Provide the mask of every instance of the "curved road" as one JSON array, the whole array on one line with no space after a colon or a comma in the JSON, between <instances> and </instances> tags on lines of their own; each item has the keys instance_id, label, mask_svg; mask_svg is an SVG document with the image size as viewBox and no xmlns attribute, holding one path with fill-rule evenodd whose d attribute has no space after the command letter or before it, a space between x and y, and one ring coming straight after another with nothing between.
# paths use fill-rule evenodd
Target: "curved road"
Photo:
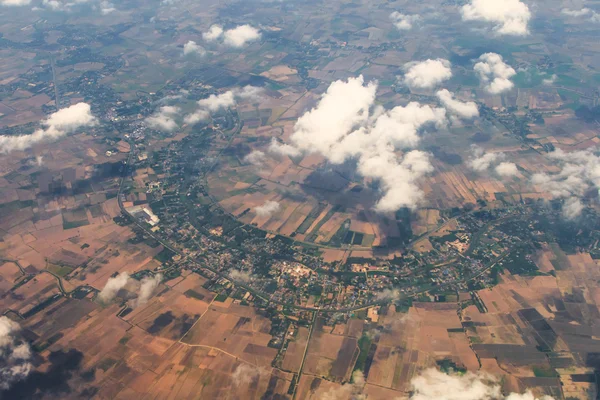
<instances>
[{"instance_id":1,"label":"curved road","mask_svg":"<svg viewBox=\"0 0 600 400\"><path fill-rule=\"evenodd\" d=\"M117 198L119 207L122 213L130 218L144 233L158 242L166 248L181 256L183 260L188 260L200 267L210 271L219 277L227 280L269 303L280 305L298 310L322 313L342 313L355 311L404 299L428 292L433 289L442 289L448 285L468 282L480 276L494 266L504 255L499 257L483 269L472 276L467 278L447 282L443 285L416 290L408 294L404 294L394 298L386 298L377 300L363 304L347 307L337 308L324 308L306 307L270 298L270 294L256 289L243 282L233 279L224 273L209 266L203 263L199 260L183 253L166 241L156 235L145 225L127 211L123 205L121 197L125 180L128 175L128 169L133 158L134 148L134 143L130 142L131 147L124 172L121 178Z\"/></svg>"}]
</instances>

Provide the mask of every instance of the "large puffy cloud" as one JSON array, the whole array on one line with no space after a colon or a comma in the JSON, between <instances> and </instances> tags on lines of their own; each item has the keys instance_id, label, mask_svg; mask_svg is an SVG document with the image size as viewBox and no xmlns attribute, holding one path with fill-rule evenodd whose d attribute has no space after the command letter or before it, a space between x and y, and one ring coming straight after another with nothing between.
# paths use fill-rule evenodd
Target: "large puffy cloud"
<instances>
[{"instance_id":1,"label":"large puffy cloud","mask_svg":"<svg viewBox=\"0 0 600 400\"><path fill-rule=\"evenodd\" d=\"M420 21L421 17L418 15L408 15L397 12L390 13L390 17L395 27L399 30L409 30L413 28L414 24Z\"/></svg>"},{"instance_id":2,"label":"large puffy cloud","mask_svg":"<svg viewBox=\"0 0 600 400\"><path fill-rule=\"evenodd\" d=\"M451 113L465 119L471 119L479 116L479 113L477 105L475 102L463 102L454 98L454 95L446 89L444 89L437 92L436 95L440 101L443 106Z\"/></svg>"},{"instance_id":3,"label":"large puffy cloud","mask_svg":"<svg viewBox=\"0 0 600 400\"><path fill-rule=\"evenodd\" d=\"M500 35L514 35L521 36L529 34L528 24L531 17L531 13L527 5L519 0L471 0L469 4L464 5L461 9L462 19L465 21L483 21L493 24L493 28L494 32Z\"/></svg>"},{"instance_id":4,"label":"large puffy cloud","mask_svg":"<svg viewBox=\"0 0 600 400\"><path fill-rule=\"evenodd\" d=\"M83 126L90 126L96 124L97 120L91 113L91 108L89 104L85 103L79 103L60 110L50 115L50 117L43 123L49 130L51 129L63 131L69 133Z\"/></svg>"},{"instance_id":5,"label":"large puffy cloud","mask_svg":"<svg viewBox=\"0 0 600 400\"><path fill-rule=\"evenodd\" d=\"M249 25L241 25L225 31L220 25L212 25L206 33L205 31L202 35L205 41L210 42L215 42L222 39L225 45L236 48L240 48L253 41L259 40L261 38L261 34L259 30Z\"/></svg>"},{"instance_id":6,"label":"large puffy cloud","mask_svg":"<svg viewBox=\"0 0 600 400\"><path fill-rule=\"evenodd\" d=\"M0 5L3 6L7 6L11 7L18 6L25 6L30 4L31 2L31 0L0 0Z\"/></svg>"},{"instance_id":7,"label":"large puffy cloud","mask_svg":"<svg viewBox=\"0 0 600 400\"><path fill-rule=\"evenodd\" d=\"M292 138L293 142L297 149L306 152L315 151L329 155L340 145L340 141L346 137L353 127L366 123L369 117L369 110L375 99L377 86L373 83L364 86L363 76L345 81L334 81L320 101L317 107L307 112L297 121Z\"/></svg>"},{"instance_id":8,"label":"large puffy cloud","mask_svg":"<svg viewBox=\"0 0 600 400\"><path fill-rule=\"evenodd\" d=\"M410 88L423 89L432 88L449 79L452 77L451 63L447 60L443 59L437 59L435 60L429 59L422 62L407 63L404 68L405 72L404 81Z\"/></svg>"},{"instance_id":9,"label":"large puffy cloud","mask_svg":"<svg viewBox=\"0 0 600 400\"><path fill-rule=\"evenodd\" d=\"M34 133L29 135L9 136L0 136L0 153L7 153L17 150L24 150L38 143L56 140L82 127L97 125L97 119L92 115L90 105L85 103L79 103L60 110L50 115L42 124L43 128L37 129Z\"/></svg>"},{"instance_id":10,"label":"large puffy cloud","mask_svg":"<svg viewBox=\"0 0 600 400\"><path fill-rule=\"evenodd\" d=\"M263 204L263 205L257 207L256 206L254 210L259 217L270 217L280 209L280 205L278 202L274 201L268 201Z\"/></svg>"},{"instance_id":11,"label":"large puffy cloud","mask_svg":"<svg viewBox=\"0 0 600 400\"><path fill-rule=\"evenodd\" d=\"M559 149L549 154L550 158L558 162L560 169L559 173L553 174L539 173L532 176L532 183L538 185L542 190L550 192L554 197L566 199L563 208L563 214L569 218L573 218L579 215L583 209L583 204L574 200L581 198L589 190L593 188L600 189L600 158L591 150L577 151L568 153Z\"/></svg>"},{"instance_id":12,"label":"large puffy cloud","mask_svg":"<svg viewBox=\"0 0 600 400\"><path fill-rule=\"evenodd\" d=\"M183 50L183 54L184 56L193 55L197 55L201 56L206 54L206 50L195 42L190 40L184 44Z\"/></svg>"},{"instance_id":13,"label":"large puffy cloud","mask_svg":"<svg viewBox=\"0 0 600 400\"><path fill-rule=\"evenodd\" d=\"M476 373L468 372L462 375L454 374L446 374L432 368L424 371L418 376L411 380L411 388L412 394L409 400L554 400L549 396L543 396L538 399L529 391L522 394L516 393L512 393L506 396L502 394L500 385L498 379L494 376L484 373Z\"/></svg>"},{"instance_id":14,"label":"large puffy cloud","mask_svg":"<svg viewBox=\"0 0 600 400\"><path fill-rule=\"evenodd\" d=\"M446 122L446 109L426 106L414 102L388 110L374 106L377 87L374 83L365 84L362 76L345 81L337 81L332 83L316 107L306 113L297 121L289 143L283 145L273 140L270 150L282 154L293 156L309 153L320 153L334 164L340 164L349 159L356 159L358 171L365 178L375 179L381 181L382 196L376 206L377 210L384 212L394 211L402 207L416 207L424 195L417 185L417 180L432 171L428 154L420 151L406 151L420 143L419 130L429 124L441 126ZM405 150L401 156L396 155L398 150Z\"/></svg>"},{"instance_id":15,"label":"large puffy cloud","mask_svg":"<svg viewBox=\"0 0 600 400\"><path fill-rule=\"evenodd\" d=\"M210 118L211 113L217 112L217 111L235 106L239 100L245 100L258 98L264 89L251 86L247 86L243 88L238 88L219 94L211 94L208 98L202 99L197 102L199 108L195 111L185 117L184 121L189 124L193 124Z\"/></svg>"},{"instance_id":16,"label":"large puffy cloud","mask_svg":"<svg viewBox=\"0 0 600 400\"><path fill-rule=\"evenodd\" d=\"M261 39L261 34L259 30L249 25L242 25L230 30L224 31L224 44L232 47L239 48L245 46L247 43Z\"/></svg>"},{"instance_id":17,"label":"large puffy cloud","mask_svg":"<svg viewBox=\"0 0 600 400\"><path fill-rule=\"evenodd\" d=\"M19 324L4 316L0 316L0 389L6 390L14 383L25 378L31 370L32 366L29 361L31 357L31 350L28 344L21 338L20 333L21 328Z\"/></svg>"},{"instance_id":18,"label":"large puffy cloud","mask_svg":"<svg viewBox=\"0 0 600 400\"><path fill-rule=\"evenodd\" d=\"M484 86L485 90L492 94L499 94L507 91L513 88L515 84L509 79L516 74L515 70L504 62L503 58L499 54L493 53L485 53L479 57L479 62L475 64L474 69L478 75L480 80Z\"/></svg>"},{"instance_id":19,"label":"large puffy cloud","mask_svg":"<svg viewBox=\"0 0 600 400\"><path fill-rule=\"evenodd\" d=\"M155 113L149 117L145 121L146 125L151 128L167 132L171 132L179 128L179 126L175 120L175 119L179 114L181 110L175 106L163 106Z\"/></svg>"},{"instance_id":20,"label":"large puffy cloud","mask_svg":"<svg viewBox=\"0 0 600 400\"><path fill-rule=\"evenodd\" d=\"M136 307L146 304L160 283L163 279L163 275L159 273L155 275L150 277L145 277L141 280L138 296L136 300Z\"/></svg>"}]
</instances>

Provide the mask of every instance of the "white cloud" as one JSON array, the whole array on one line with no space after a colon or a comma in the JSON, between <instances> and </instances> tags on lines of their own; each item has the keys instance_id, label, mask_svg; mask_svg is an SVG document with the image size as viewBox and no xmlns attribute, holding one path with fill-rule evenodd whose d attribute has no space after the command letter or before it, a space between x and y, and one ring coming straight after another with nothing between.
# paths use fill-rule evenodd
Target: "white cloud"
<instances>
[{"instance_id":1,"label":"white cloud","mask_svg":"<svg viewBox=\"0 0 600 400\"><path fill-rule=\"evenodd\" d=\"M44 6L54 11L59 11L69 9L63 3L57 0L43 0L42 3Z\"/></svg>"},{"instance_id":2,"label":"white cloud","mask_svg":"<svg viewBox=\"0 0 600 400\"><path fill-rule=\"evenodd\" d=\"M274 154L291 157L297 157L303 153L295 147L289 144L281 143L274 138L273 137L271 143L269 147L269 152Z\"/></svg>"},{"instance_id":3,"label":"white cloud","mask_svg":"<svg viewBox=\"0 0 600 400\"><path fill-rule=\"evenodd\" d=\"M262 94L264 90L264 89L260 87L250 86L249 85L244 87L240 90L240 89L234 91L234 92L238 98L246 100L249 99L255 99L259 98Z\"/></svg>"},{"instance_id":4,"label":"white cloud","mask_svg":"<svg viewBox=\"0 0 600 400\"><path fill-rule=\"evenodd\" d=\"M423 193L416 184L416 180L433 171L433 168L429 160L429 155L421 151L414 150L406 154L403 160L398 164L395 157L391 159L389 154L365 159L361 159L359 166L359 172L366 176L370 176L380 179L385 192L383 196L376 205L377 210L383 212L393 212L402 207L407 207L414 208L423 200Z\"/></svg>"},{"instance_id":5,"label":"white cloud","mask_svg":"<svg viewBox=\"0 0 600 400\"><path fill-rule=\"evenodd\" d=\"M242 25L230 30L224 31L224 44L236 48L244 47L247 43L261 39L261 34L259 30L249 25Z\"/></svg>"},{"instance_id":6,"label":"white cloud","mask_svg":"<svg viewBox=\"0 0 600 400\"><path fill-rule=\"evenodd\" d=\"M27 377L33 367L29 361L31 357L31 350L28 344L22 338L19 333L21 329L20 325L5 316L0 316L0 389L4 390L9 389L12 384Z\"/></svg>"},{"instance_id":7,"label":"white cloud","mask_svg":"<svg viewBox=\"0 0 600 400\"><path fill-rule=\"evenodd\" d=\"M573 197L568 197L565 201L562 207L562 213L563 217L569 220L575 219L580 216L583 211L585 207L579 198Z\"/></svg>"},{"instance_id":8,"label":"white cloud","mask_svg":"<svg viewBox=\"0 0 600 400\"><path fill-rule=\"evenodd\" d=\"M195 42L191 40L184 44L183 51L184 56L193 55L197 55L202 56L206 54L206 50Z\"/></svg>"},{"instance_id":9,"label":"white cloud","mask_svg":"<svg viewBox=\"0 0 600 400\"><path fill-rule=\"evenodd\" d=\"M147 303L150 298L155 290L163 279L163 274L159 273L151 277L147 276L142 279L140 285L138 296L136 300L135 305L137 307L141 306Z\"/></svg>"},{"instance_id":10,"label":"white cloud","mask_svg":"<svg viewBox=\"0 0 600 400\"><path fill-rule=\"evenodd\" d=\"M357 370L352 373L352 383L346 383L338 387L335 387L324 393L320 400L366 400L367 396L363 393L365 384L364 376L362 371Z\"/></svg>"},{"instance_id":11,"label":"white cloud","mask_svg":"<svg viewBox=\"0 0 600 400\"><path fill-rule=\"evenodd\" d=\"M262 367L256 367L256 366L243 363L243 364L238 365L231 376L233 384L236 387L243 385L251 385L255 384L262 377L266 377L270 376L270 372L266 369Z\"/></svg>"},{"instance_id":12,"label":"white cloud","mask_svg":"<svg viewBox=\"0 0 600 400\"><path fill-rule=\"evenodd\" d=\"M477 172L484 172L490 168L494 164L504 159L504 153L486 153L483 149L475 145L471 146L472 157L469 161L468 164L470 168Z\"/></svg>"},{"instance_id":13,"label":"white cloud","mask_svg":"<svg viewBox=\"0 0 600 400\"><path fill-rule=\"evenodd\" d=\"M112 2L111 4L110 2L105 0L100 2L100 11L102 15L107 15L117 11L117 10Z\"/></svg>"},{"instance_id":14,"label":"white cloud","mask_svg":"<svg viewBox=\"0 0 600 400\"><path fill-rule=\"evenodd\" d=\"M397 289L386 289L382 291L381 291L376 294L375 299L377 301L390 301L394 300L399 299L401 294L399 290Z\"/></svg>"},{"instance_id":15,"label":"white cloud","mask_svg":"<svg viewBox=\"0 0 600 400\"><path fill-rule=\"evenodd\" d=\"M146 125L151 128L167 132L171 132L179 128L179 126L175 120L175 117L177 117L181 111L179 107L171 106L164 106L159 108L157 112L151 116L147 117L145 120Z\"/></svg>"},{"instance_id":16,"label":"white cloud","mask_svg":"<svg viewBox=\"0 0 600 400\"><path fill-rule=\"evenodd\" d=\"M218 40L223 34L223 28L219 25L212 25L206 33L205 31L202 35L203 39L208 42L212 42Z\"/></svg>"},{"instance_id":17,"label":"white cloud","mask_svg":"<svg viewBox=\"0 0 600 400\"><path fill-rule=\"evenodd\" d=\"M502 162L496 166L494 170L495 170L496 174L497 174L502 177L512 177L517 175L518 174L518 170L517 165L511 162Z\"/></svg>"},{"instance_id":18,"label":"white cloud","mask_svg":"<svg viewBox=\"0 0 600 400\"><path fill-rule=\"evenodd\" d=\"M173 101L180 100L189 95L189 91L185 89L180 89L178 93L176 94L168 95L159 100L158 101L159 104L167 104Z\"/></svg>"},{"instance_id":19,"label":"white cloud","mask_svg":"<svg viewBox=\"0 0 600 400\"><path fill-rule=\"evenodd\" d=\"M331 84L317 106L300 117L295 125L292 140L297 149L306 152L315 151L324 154L330 154L340 146L340 141L346 138L349 132L356 126L365 124L368 120L370 107L374 104L377 86L373 82L365 85L362 76L358 78L351 78L347 81L336 81Z\"/></svg>"},{"instance_id":20,"label":"white cloud","mask_svg":"<svg viewBox=\"0 0 600 400\"><path fill-rule=\"evenodd\" d=\"M240 271L235 269L231 269L229 274L231 279L232 279L238 282L250 282L252 278L252 276L249 272L245 271Z\"/></svg>"},{"instance_id":21,"label":"white cloud","mask_svg":"<svg viewBox=\"0 0 600 400\"><path fill-rule=\"evenodd\" d=\"M85 103L79 103L60 110L50 115L50 117L43 123L49 130L52 129L63 131L69 133L81 127L95 125L97 122L96 118L91 114L91 108L89 104Z\"/></svg>"},{"instance_id":22,"label":"white cloud","mask_svg":"<svg viewBox=\"0 0 600 400\"><path fill-rule=\"evenodd\" d=\"M413 392L410 400L472 400L499 399L501 396L501 391L496 379L491 376L483 374L475 374L468 372L462 376L445 374L434 369L427 369L420 375L411 380L411 388Z\"/></svg>"},{"instance_id":23,"label":"white cloud","mask_svg":"<svg viewBox=\"0 0 600 400\"><path fill-rule=\"evenodd\" d=\"M513 88L515 84L509 79L516 74L515 70L504 62L501 55L494 53L485 53L479 57L479 62L475 64L474 69L483 85L485 89L492 94L499 94L507 91Z\"/></svg>"},{"instance_id":24,"label":"white cloud","mask_svg":"<svg viewBox=\"0 0 600 400\"><path fill-rule=\"evenodd\" d=\"M246 385L251 383L256 380L260 377L260 373L256 367L245 364L240 364L234 371L232 375L232 380L235 386Z\"/></svg>"},{"instance_id":25,"label":"white cloud","mask_svg":"<svg viewBox=\"0 0 600 400\"><path fill-rule=\"evenodd\" d=\"M85 103L79 103L60 110L50 115L46 120L41 123L43 128L37 129L34 133L29 135L9 136L0 136L0 153L8 153L12 151L24 150L38 143L46 142L56 140L82 127L89 126L93 126L97 124L97 120L91 113L91 106Z\"/></svg>"},{"instance_id":26,"label":"white cloud","mask_svg":"<svg viewBox=\"0 0 600 400\"><path fill-rule=\"evenodd\" d=\"M563 213L571 217L577 216L576 211L580 213L582 209L574 201L569 199L583 197L587 191L593 188L600 189L600 157L595 154L593 150L576 151L568 153L558 149L548 155L550 158L558 162L560 170L557 174L553 174L539 173L532 176L532 183L539 186L543 190L551 193L554 197L559 198L568 199L565 203L567 210L563 209Z\"/></svg>"},{"instance_id":27,"label":"white cloud","mask_svg":"<svg viewBox=\"0 0 600 400\"><path fill-rule=\"evenodd\" d=\"M122 289L129 283L131 278L129 276L127 272L123 272L118 275L114 277L108 279L108 280L104 287L98 295L98 300L103 303L106 304L112 301L116 296L118 292Z\"/></svg>"},{"instance_id":28,"label":"white cloud","mask_svg":"<svg viewBox=\"0 0 600 400\"><path fill-rule=\"evenodd\" d=\"M236 104L235 95L233 91L228 91L217 95L213 94L209 96L209 97L198 101L199 106L208 110L212 112L215 112L221 109L232 107Z\"/></svg>"},{"instance_id":29,"label":"white cloud","mask_svg":"<svg viewBox=\"0 0 600 400\"><path fill-rule=\"evenodd\" d=\"M493 24L493 31L499 35L510 35L521 36L529 34L528 24L531 17L531 13L527 5L519 0L471 0L469 4L464 5L461 9L462 19L465 21L481 21Z\"/></svg>"},{"instance_id":30,"label":"white cloud","mask_svg":"<svg viewBox=\"0 0 600 400\"><path fill-rule=\"evenodd\" d=\"M62 0L43 0L42 3L43 6L53 11L59 11L70 12L75 7L79 5L88 3L92 0L74 0L70 1ZM101 0L98 6L93 4L92 9L99 9L103 15L108 14L115 10L113 5L105 0Z\"/></svg>"},{"instance_id":31,"label":"white cloud","mask_svg":"<svg viewBox=\"0 0 600 400\"><path fill-rule=\"evenodd\" d=\"M207 98L199 100L197 103L199 107L195 112L186 116L184 121L190 125L209 118L211 113L217 112L217 111L235 106L239 100L246 100L258 98L264 89L251 86L247 86L243 88L238 88L219 94L212 94Z\"/></svg>"},{"instance_id":32,"label":"white cloud","mask_svg":"<svg viewBox=\"0 0 600 400\"><path fill-rule=\"evenodd\" d=\"M544 85L551 85L555 83L558 78L559 77L555 74L554 74L547 78L545 78L542 80L542 84Z\"/></svg>"},{"instance_id":33,"label":"white cloud","mask_svg":"<svg viewBox=\"0 0 600 400\"><path fill-rule=\"evenodd\" d=\"M468 166L476 172L483 173L489 170L493 170L497 175L503 178L506 178L514 176L518 174L518 169L515 163L503 161L506 159L505 154L500 152L492 153L486 153L481 147L474 145L471 147L472 157L468 162Z\"/></svg>"},{"instance_id":34,"label":"white cloud","mask_svg":"<svg viewBox=\"0 0 600 400\"><path fill-rule=\"evenodd\" d=\"M587 16L589 21L597 23L600 22L600 14L588 8L583 8L579 10L574 10L566 8L561 9L561 13L570 17L577 18Z\"/></svg>"},{"instance_id":35,"label":"white cloud","mask_svg":"<svg viewBox=\"0 0 600 400\"><path fill-rule=\"evenodd\" d=\"M257 215L258 216L262 218L265 217L269 217L273 215L275 213L280 210L280 205L278 202L274 201L268 201L263 204L263 205L257 207L256 206L254 210Z\"/></svg>"},{"instance_id":36,"label":"white cloud","mask_svg":"<svg viewBox=\"0 0 600 400\"><path fill-rule=\"evenodd\" d=\"M340 164L349 159L356 159L358 171L363 177L381 181L382 196L375 208L383 212L395 211L402 207L414 207L422 200L423 194L415 182L432 170L428 154L420 151L409 151L420 142L419 131L427 125L443 126L446 122L446 111L442 108L434 108L414 102L388 110L375 106L376 83L365 84L362 76L332 83L315 108L307 112L298 119L289 143L283 145L273 140L270 151L291 156L310 153L320 153L334 164ZM398 150L404 150L401 156L397 154Z\"/></svg>"},{"instance_id":37,"label":"white cloud","mask_svg":"<svg viewBox=\"0 0 600 400\"><path fill-rule=\"evenodd\" d=\"M579 17L591 14L593 12L591 9L587 8L583 8L579 10L574 10L566 8L563 8L561 11L562 14L573 17Z\"/></svg>"},{"instance_id":38,"label":"white cloud","mask_svg":"<svg viewBox=\"0 0 600 400\"><path fill-rule=\"evenodd\" d=\"M244 157L244 161L248 163L256 166L260 166L264 164L266 161L266 154L262 151L258 150L255 150L250 153Z\"/></svg>"},{"instance_id":39,"label":"white cloud","mask_svg":"<svg viewBox=\"0 0 600 400\"><path fill-rule=\"evenodd\" d=\"M468 372L462 375L454 374L446 374L432 368L424 371L418 376L411 380L411 388L412 394L409 400L555 400L549 396L543 396L538 399L530 392L528 391L523 394L511 393L507 396L502 395L499 380L494 376L482 372L476 373Z\"/></svg>"},{"instance_id":40,"label":"white cloud","mask_svg":"<svg viewBox=\"0 0 600 400\"><path fill-rule=\"evenodd\" d=\"M139 282L130 277L127 272L123 272L118 275L109 279L103 289L98 295L98 300L102 303L106 304L113 301L119 291L129 285L131 290L136 289L138 293L134 305L136 307L146 304L156 288L163 279L163 275L159 273L153 276L146 276Z\"/></svg>"},{"instance_id":41,"label":"white cloud","mask_svg":"<svg viewBox=\"0 0 600 400\"><path fill-rule=\"evenodd\" d=\"M550 174L540 173L533 175L532 179L533 183L539 185L545 190L550 192L553 196L558 197L567 198L573 196L583 196L586 191L592 187L600 188L600 158L591 150L577 151L568 153L558 149L548 155L550 158L558 162L561 169L557 174Z\"/></svg>"},{"instance_id":42,"label":"white cloud","mask_svg":"<svg viewBox=\"0 0 600 400\"><path fill-rule=\"evenodd\" d=\"M436 95L442 104L449 112L458 116L465 119L470 119L478 117L479 113L477 105L475 102L464 102L455 99L453 94L446 89L444 89L437 92Z\"/></svg>"},{"instance_id":43,"label":"white cloud","mask_svg":"<svg viewBox=\"0 0 600 400\"><path fill-rule=\"evenodd\" d=\"M202 33L203 39L207 42L215 42L222 39L224 45L236 48L240 48L253 41L259 40L261 38L261 34L259 30L249 25L241 25L225 31L220 25L212 25L207 32Z\"/></svg>"},{"instance_id":44,"label":"white cloud","mask_svg":"<svg viewBox=\"0 0 600 400\"><path fill-rule=\"evenodd\" d=\"M186 115L184 119L184 123L189 124L193 124L191 125L198 123L198 122L208 120L210 117L210 112L206 110L202 109L198 109L193 113Z\"/></svg>"},{"instance_id":45,"label":"white cloud","mask_svg":"<svg viewBox=\"0 0 600 400\"><path fill-rule=\"evenodd\" d=\"M390 17L395 27L399 30L408 30L412 29L414 25L422 19L419 15L408 15L397 12L390 13Z\"/></svg>"},{"instance_id":46,"label":"white cloud","mask_svg":"<svg viewBox=\"0 0 600 400\"><path fill-rule=\"evenodd\" d=\"M430 89L451 78L452 77L451 64L448 60L442 59L437 59L435 60L429 59L422 62L409 63L404 66L405 72L404 82L412 89Z\"/></svg>"},{"instance_id":47,"label":"white cloud","mask_svg":"<svg viewBox=\"0 0 600 400\"><path fill-rule=\"evenodd\" d=\"M11 7L12 6L25 6L30 4L31 2L31 0L0 0L0 5L5 6Z\"/></svg>"}]
</instances>

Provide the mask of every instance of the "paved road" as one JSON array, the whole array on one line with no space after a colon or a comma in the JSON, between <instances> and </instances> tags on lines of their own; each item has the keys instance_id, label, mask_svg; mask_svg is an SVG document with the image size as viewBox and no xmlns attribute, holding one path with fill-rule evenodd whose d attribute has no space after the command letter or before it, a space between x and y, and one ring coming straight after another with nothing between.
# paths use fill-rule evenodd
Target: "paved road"
<instances>
[{"instance_id":1,"label":"paved road","mask_svg":"<svg viewBox=\"0 0 600 400\"><path fill-rule=\"evenodd\" d=\"M295 384L292 400L296 399L297 392L305 363L308 352L309 346L311 342L311 338L314 332L315 328L315 323L318 316L319 312L314 312L313 318L310 327L309 335L307 341L301 364L296 381L296 386Z\"/></svg>"},{"instance_id":2,"label":"paved road","mask_svg":"<svg viewBox=\"0 0 600 400\"><path fill-rule=\"evenodd\" d=\"M56 72L55 59L53 55L50 56L50 57L52 73L53 77L53 82L55 98L56 108L58 111L60 108L60 100L58 87L57 83Z\"/></svg>"}]
</instances>

